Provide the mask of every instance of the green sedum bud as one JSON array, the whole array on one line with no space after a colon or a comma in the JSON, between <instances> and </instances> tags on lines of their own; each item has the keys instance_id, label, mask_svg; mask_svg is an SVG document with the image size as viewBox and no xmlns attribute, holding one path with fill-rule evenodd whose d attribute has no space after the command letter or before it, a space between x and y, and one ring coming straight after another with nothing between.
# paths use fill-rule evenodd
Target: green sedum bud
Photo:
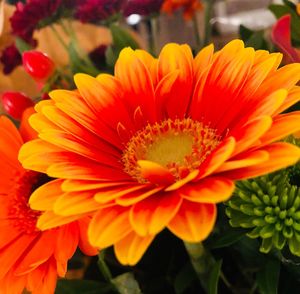
<instances>
[{"instance_id":1,"label":"green sedum bud","mask_svg":"<svg viewBox=\"0 0 300 294\"><path fill-rule=\"evenodd\" d=\"M237 188L233 196L227 203L226 213L229 218L229 222L232 227L240 227L249 229L247 235L251 238L262 238L262 243L260 248L260 252L267 253L273 248L280 250L287 245L292 254L300 257L300 190L295 183L295 176L299 175L300 168L296 166L289 169L251 180L240 181L236 184Z\"/></svg>"}]
</instances>

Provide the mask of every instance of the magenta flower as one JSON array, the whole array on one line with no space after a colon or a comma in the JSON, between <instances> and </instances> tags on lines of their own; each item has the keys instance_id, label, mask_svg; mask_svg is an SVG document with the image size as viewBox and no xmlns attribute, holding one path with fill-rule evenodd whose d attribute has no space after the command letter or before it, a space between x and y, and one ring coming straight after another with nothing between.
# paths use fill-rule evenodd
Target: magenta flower
<instances>
[{"instance_id":1,"label":"magenta flower","mask_svg":"<svg viewBox=\"0 0 300 294\"><path fill-rule=\"evenodd\" d=\"M151 14L159 12L160 9L163 2L163 0L128 0L126 5L124 9L124 16L128 16L132 14L137 14L147 16Z\"/></svg>"},{"instance_id":2,"label":"magenta flower","mask_svg":"<svg viewBox=\"0 0 300 294\"><path fill-rule=\"evenodd\" d=\"M124 3L124 0L85 0L87 1L82 1L82 3L78 5L76 10L75 13L75 18L79 19L81 22L86 23L97 23L106 20L116 14L120 12L123 7Z\"/></svg>"},{"instance_id":3,"label":"magenta flower","mask_svg":"<svg viewBox=\"0 0 300 294\"><path fill-rule=\"evenodd\" d=\"M1 54L0 61L3 65L4 66L3 69L4 74L8 74L12 72L16 66L23 64L22 63L22 58L18 50L15 45L16 44L12 44L4 49Z\"/></svg>"}]
</instances>

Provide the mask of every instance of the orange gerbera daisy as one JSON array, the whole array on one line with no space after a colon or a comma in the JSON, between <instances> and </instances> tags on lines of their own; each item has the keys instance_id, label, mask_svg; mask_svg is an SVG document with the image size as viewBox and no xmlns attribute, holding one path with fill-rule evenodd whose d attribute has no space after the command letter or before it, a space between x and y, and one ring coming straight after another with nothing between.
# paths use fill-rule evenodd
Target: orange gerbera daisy
<instances>
[{"instance_id":1,"label":"orange gerbera daisy","mask_svg":"<svg viewBox=\"0 0 300 294\"><path fill-rule=\"evenodd\" d=\"M200 0L164 0L161 10L162 11L166 13L171 14L175 11L179 9L183 9L183 13L184 19L189 20L191 19L198 10L202 10L203 6Z\"/></svg>"},{"instance_id":2,"label":"orange gerbera daisy","mask_svg":"<svg viewBox=\"0 0 300 294\"><path fill-rule=\"evenodd\" d=\"M22 134L17 130L10 120L3 116L0 119L0 195L1 201L0 214L0 294L21 294L25 288L32 293L41 294L53 294L58 276L63 277L66 271L67 262L71 258L79 244L87 254L96 254L95 250L88 244L86 233L89 219L84 219L47 231L43 232L36 228L36 223L40 213L29 208L28 200L33 190L46 179L46 175L23 169L17 159L19 149L23 143L23 136L27 137L33 134L33 130L28 129L25 120L22 124ZM62 194L59 186L60 180L50 182L56 193ZM49 205L52 199L47 199L44 205Z\"/></svg>"},{"instance_id":3,"label":"orange gerbera daisy","mask_svg":"<svg viewBox=\"0 0 300 294\"><path fill-rule=\"evenodd\" d=\"M188 45L167 44L162 50L157 60L144 51L127 48L122 51L115 67L115 76L101 74L96 78L83 74L76 74L75 79L78 91L55 90L50 94L52 100L40 102L36 107L37 113L31 117L30 123L38 132L40 138L24 145L21 150L19 158L25 167L62 179L63 195L53 195L47 184L35 191L30 200L31 207L45 211L38 221L38 226L43 230L57 224L52 219L53 212L62 216L76 217L95 212L88 231L90 242L101 249L114 244L115 254L122 264L136 264L155 236L166 227L180 238L189 242L197 242L206 238L213 229L216 218L216 203L228 200L234 189L234 180L262 175L295 163L300 157L300 149L287 143L276 141L300 129L300 113L278 114L300 99L300 89L295 85L300 77L300 64L293 64L277 69L281 59L281 53L270 54L266 51L245 48L242 41L236 39L214 54L213 45L204 48L194 59Z\"/></svg>"}]
</instances>

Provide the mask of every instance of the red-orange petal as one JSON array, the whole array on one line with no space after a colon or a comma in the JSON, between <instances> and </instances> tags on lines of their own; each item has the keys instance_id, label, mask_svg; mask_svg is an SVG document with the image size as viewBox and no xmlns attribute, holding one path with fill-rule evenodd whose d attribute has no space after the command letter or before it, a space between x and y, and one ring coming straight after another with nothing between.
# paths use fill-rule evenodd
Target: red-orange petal
<instances>
[{"instance_id":1,"label":"red-orange petal","mask_svg":"<svg viewBox=\"0 0 300 294\"><path fill-rule=\"evenodd\" d=\"M234 182L226 178L216 177L208 177L196 183L193 183L185 186L178 191L179 195L180 195L185 199L189 201L201 203L218 203L227 200L232 194L234 190Z\"/></svg>"},{"instance_id":2,"label":"red-orange petal","mask_svg":"<svg viewBox=\"0 0 300 294\"><path fill-rule=\"evenodd\" d=\"M182 199L176 192L172 193L167 193L163 192L148 198L135 204L130 211L130 220L132 227L138 235L143 236L154 235L161 231L169 222L174 216L177 212L182 202Z\"/></svg>"},{"instance_id":3,"label":"red-orange petal","mask_svg":"<svg viewBox=\"0 0 300 294\"><path fill-rule=\"evenodd\" d=\"M113 206L111 207L103 208L98 210L98 211L94 216L90 224L88 231L89 240L93 246L101 248L105 248L119 241L132 231L131 225L129 221L129 210L120 206Z\"/></svg>"},{"instance_id":4,"label":"red-orange petal","mask_svg":"<svg viewBox=\"0 0 300 294\"><path fill-rule=\"evenodd\" d=\"M188 242L199 242L207 238L213 229L216 219L216 215L217 213L215 204L197 203L184 200L177 214L171 221L167 227L178 237Z\"/></svg>"},{"instance_id":5,"label":"red-orange petal","mask_svg":"<svg viewBox=\"0 0 300 294\"><path fill-rule=\"evenodd\" d=\"M142 237L133 232L131 232L121 240L114 245L114 249L116 256L121 264L126 265L130 265L130 266L134 265L139 262L145 252L151 243L154 238L154 236L148 236Z\"/></svg>"}]
</instances>

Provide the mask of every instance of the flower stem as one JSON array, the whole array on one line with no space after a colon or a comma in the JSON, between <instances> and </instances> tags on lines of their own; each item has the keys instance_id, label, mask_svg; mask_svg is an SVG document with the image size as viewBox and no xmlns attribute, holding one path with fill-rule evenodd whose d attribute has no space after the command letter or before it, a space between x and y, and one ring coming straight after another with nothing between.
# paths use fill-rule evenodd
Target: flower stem
<instances>
[{"instance_id":1,"label":"flower stem","mask_svg":"<svg viewBox=\"0 0 300 294\"><path fill-rule=\"evenodd\" d=\"M210 21L212 17L212 12L214 1L215 0L206 0L204 22L205 28L204 39L203 44L204 46L209 44L211 40L212 28Z\"/></svg>"},{"instance_id":2,"label":"flower stem","mask_svg":"<svg viewBox=\"0 0 300 294\"><path fill-rule=\"evenodd\" d=\"M196 13L193 18L193 25L194 33L196 44L196 49L197 51L201 49L202 45L202 43L199 29L197 19Z\"/></svg>"},{"instance_id":3,"label":"flower stem","mask_svg":"<svg viewBox=\"0 0 300 294\"><path fill-rule=\"evenodd\" d=\"M150 20L150 25L149 42L149 50L151 54L155 56L156 54L157 38L158 28L157 17L151 17Z\"/></svg>"},{"instance_id":4,"label":"flower stem","mask_svg":"<svg viewBox=\"0 0 300 294\"><path fill-rule=\"evenodd\" d=\"M60 43L66 50L67 52L68 50L68 46L60 35L56 29L53 25L50 25L50 27L52 31Z\"/></svg>"}]
</instances>

